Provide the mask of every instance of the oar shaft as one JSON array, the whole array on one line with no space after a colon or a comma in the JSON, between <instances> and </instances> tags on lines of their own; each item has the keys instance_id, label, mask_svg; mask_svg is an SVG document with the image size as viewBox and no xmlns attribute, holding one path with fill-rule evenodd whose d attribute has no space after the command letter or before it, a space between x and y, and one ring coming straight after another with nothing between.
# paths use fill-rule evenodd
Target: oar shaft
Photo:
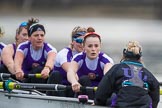
<instances>
[{"instance_id":1,"label":"oar shaft","mask_svg":"<svg viewBox=\"0 0 162 108\"><path fill-rule=\"evenodd\" d=\"M2 80L7 79L11 77L11 74L4 73L0 73L0 80Z\"/></svg>"},{"instance_id":2,"label":"oar shaft","mask_svg":"<svg viewBox=\"0 0 162 108\"><path fill-rule=\"evenodd\" d=\"M40 90L53 91L66 90L67 86L63 85L55 84L40 84L26 83L18 83L12 82L8 80L9 81L1 82L0 83L0 89L3 89L8 91L12 91L13 89L24 90Z\"/></svg>"},{"instance_id":3,"label":"oar shaft","mask_svg":"<svg viewBox=\"0 0 162 108\"><path fill-rule=\"evenodd\" d=\"M26 90L34 90L32 89L36 90L40 90L53 91L68 90L73 88L70 86L63 85L57 84L40 84L36 83L38 84L30 83L19 83L13 82L9 80L6 81L2 82L0 82L0 89L9 90L7 91L12 91L13 89ZM81 87L80 89L82 90L80 91L91 90L95 91L95 87Z\"/></svg>"},{"instance_id":4,"label":"oar shaft","mask_svg":"<svg viewBox=\"0 0 162 108\"><path fill-rule=\"evenodd\" d=\"M57 84L42 84L26 83L17 83L7 80L9 81L0 82L0 89L9 90L7 91L12 91L13 89L26 90L38 90L53 91L57 91L71 89L73 88L70 86L63 85ZM81 87L81 89L80 87L81 91L90 90L96 91L97 89L97 87ZM162 89L160 89L160 95L162 95Z\"/></svg>"},{"instance_id":5,"label":"oar shaft","mask_svg":"<svg viewBox=\"0 0 162 108\"><path fill-rule=\"evenodd\" d=\"M65 90L66 88L66 86L57 84L39 84L25 83L18 83L20 84L15 84L15 89L28 90L36 89L37 90L41 90L52 91L56 90L54 91L61 90Z\"/></svg>"}]
</instances>

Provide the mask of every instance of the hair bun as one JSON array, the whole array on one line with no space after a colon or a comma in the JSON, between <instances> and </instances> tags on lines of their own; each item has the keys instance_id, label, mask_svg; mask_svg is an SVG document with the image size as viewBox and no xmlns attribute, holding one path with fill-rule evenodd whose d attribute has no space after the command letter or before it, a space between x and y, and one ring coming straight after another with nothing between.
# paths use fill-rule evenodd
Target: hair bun
<instances>
[{"instance_id":1,"label":"hair bun","mask_svg":"<svg viewBox=\"0 0 162 108\"><path fill-rule=\"evenodd\" d=\"M92 27L88 27L87 32L95 32L95 29Z\"/></svg>"}]
</instances>

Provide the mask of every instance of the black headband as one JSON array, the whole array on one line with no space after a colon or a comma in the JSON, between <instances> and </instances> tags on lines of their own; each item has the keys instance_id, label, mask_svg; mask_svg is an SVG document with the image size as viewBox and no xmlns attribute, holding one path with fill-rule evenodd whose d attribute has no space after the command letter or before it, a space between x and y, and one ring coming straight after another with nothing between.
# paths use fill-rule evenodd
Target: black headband
<instances>
[{"instance_id":1,"label":"black headband","mask_svg":"<svg viewBox=\"0 0 162 108\"><path fill-rule=\"evenodd\" d=\"M128 49L123 49L123 55L127 58L134 58L138 60L142 55L142 52L138 53L140 54L134 54L133 52L126 50Z\"/></svg>"},{"instance_id":2,"label":"black headband","mask_svg":"<svg viewBox=\"0 0 162 108\"><path fill-rule=\"evenodd\" d=\"M43 25L37 23L32 25L31 25L28 31L28 35L31 36L33 32L38 31L43 31L45 34L45 30Z\"/></svg>"}]
</instances>

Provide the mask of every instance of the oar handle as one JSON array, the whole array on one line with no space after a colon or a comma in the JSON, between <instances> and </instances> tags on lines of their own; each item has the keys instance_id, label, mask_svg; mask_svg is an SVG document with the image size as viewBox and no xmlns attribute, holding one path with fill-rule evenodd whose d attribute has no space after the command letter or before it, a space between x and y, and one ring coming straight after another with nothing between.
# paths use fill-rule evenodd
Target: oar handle
<instances>
[{"instance_id":1,"label":"oar handle","mask_svg":"<svg viewBox=\"0 0 162 108\"><path fill-rule=\"evenodd\" d=\"M80 90L83 91L85 91L90 90L95 92L97 89L97 87L89 87L81 86Z\"/></svg>"},{"instance_id":2,"label":"oar handle","mask_svg":"<svg viewBox=\"0 0 162 108\"><path fill-rule=\"evenodd\" d=\"M17 77L13 74L4 73L0 73L0 80L6 80L10 78L10 77L15 78ZM24 74L24 78L42 78L41 74L39 73L35 73L37 74Z\"/></svg>"},{"instance_id":3,"label":"oar handle","mask_svg":"<svg viewBox=\"0 0 162 108\"><path fill-rule=\"evenodd\" d=\"M41 74L39 73L35 73L37 74L24 74L24 78L42 78Z\"/></svg>"},{"instance_id":4,"label":"oar handle","mask_svg":"<svg viewBox=\"0 0 162 108\"><path fill-rule=\"evenodd\" d=\"M97 89L97 87L91 87L81 86L80 89L80 91L84 91L91 90L95 92ZM66 90L72 90L72 86L66 86Z\"/></svg>"}]
</instances>

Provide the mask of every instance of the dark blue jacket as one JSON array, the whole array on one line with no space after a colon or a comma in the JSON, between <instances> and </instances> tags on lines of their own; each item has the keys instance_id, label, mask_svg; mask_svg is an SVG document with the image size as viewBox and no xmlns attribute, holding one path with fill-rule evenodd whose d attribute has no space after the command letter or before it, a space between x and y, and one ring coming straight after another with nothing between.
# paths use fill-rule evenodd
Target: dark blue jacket
<instances>
[{"instance_id":1,"label":"dark blue jacket","mask_svg":"<svg viewBox=\"0 0 162 108\"><path fill-rule=\"evenodd\" d=\"M106 74L101 81L98 86L95 97L95 104L98 105L104 105L113 106L119 108L157 108L160 96L159 91L159 83L152 73L147 70L140 62L134 61L126 61L122 62L113 66ZM147 85L148 90L147 91L144 87L136 86L137 85L124 86L122 85L124 80L128 79L128 76L134 76L134 71L132 71L129 65L133 65L138 67L142 67L139 69L141 69L138 75L141 81L146 83ZM111 103L112 104L108 103L108 99L109 101L111 97ZM112 97L111 96L114 92L116 95Z\"/></svg>"}]
</instances>

